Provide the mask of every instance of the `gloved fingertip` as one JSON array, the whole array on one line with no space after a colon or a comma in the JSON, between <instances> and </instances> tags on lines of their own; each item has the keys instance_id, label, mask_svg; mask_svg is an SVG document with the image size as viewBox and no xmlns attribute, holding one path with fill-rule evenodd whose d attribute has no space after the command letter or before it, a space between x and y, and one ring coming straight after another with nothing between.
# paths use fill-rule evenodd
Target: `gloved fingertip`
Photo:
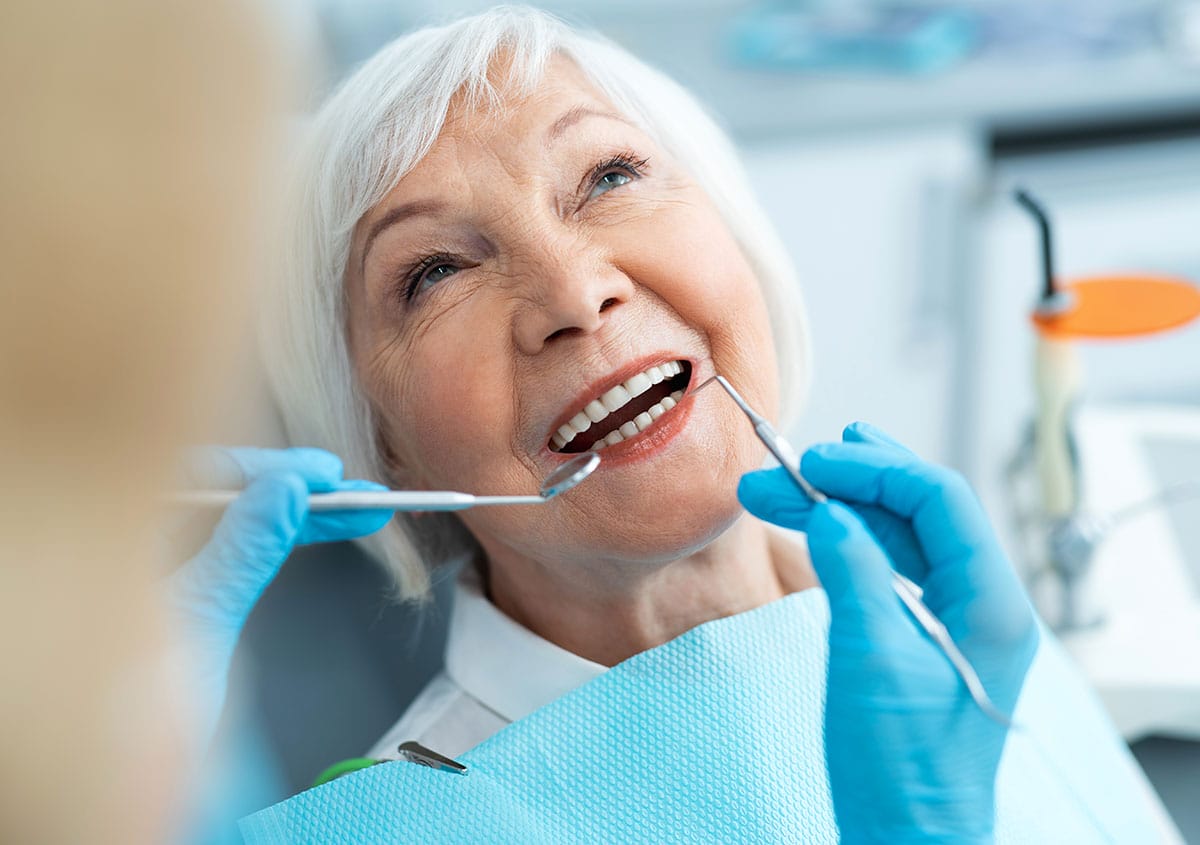
<instances>
[{"instance_id":1,"label":"gloved fingertip","mask_svg":"<svg viewBox=\"0 0 1200 845\"><path fill-rule=\"evenodd\" d=\"M879 467L910 463L915 458L909 450L874 441L840 441L814 444L801 457L801 472L814 486L840 499L857 501L862 492L850 492L861 486L862 474L877 471Z\"/></svg>"},{"instance_id":2,"label":"gloved fingertip","mask_svg":"<svg viewBox=\"0 0 1200 845\"><path fill-rule=\"evenodd\" d=\"M740 479L737 493L739 501L748 512L760 519L791 529L803 530L812 502L799 488L782 467L748 473Z\"/></svg>"},{"instance_id":3,"label":"gloved fingertip","mask_svg":"<svg viewBox=\"0 0 1200 845\"><path fill-rule=\"evenodd\" d=\"M385 492L389 489L384 485L374 482L362 479L352 479L340 481L333 485L332 491L340 492L345 491L366 492L364 491L381 492Z\"/></svg>"},{"instance_id":4,"label":"gloved fingertip","mask_svg":"<svg viewBox=\"0 0 1200 845\"><path fill-rule=\"evenodd\" d=\"M898 449L911 454L912 450L893 437L877 427L866 421L854 421L843 430L843 441L848 442L868 443Z\"/></svg>"},{"instance_id":5,"label":"gloved fingertip","mask_svg":"<svg viewBox=\"0 0 1200 845\"><path fill-rule=\"evenodd\" d=\"M861 442L865 439L869 439L869 433L863 431L866 425L865 421L857 420L845 426L842 431L842 440L848 442Z\"/></svg>"},{"instance_id":6,"label":"gloved fingertip","mask_svg":"<svg viewBox=\"0 0 1200 845\"><path fill-rule=\"evenodd\" d=\"M365 509L318 512L311 514L297 540L297 545L346 541L368 536L382 529L391 521L396 512L390 510Z\"/></svg>"},{"instance_id":7,"label":"gloved fingertip","mask_svg":"<svg viewBox=\"0 0 1200 845\"><path fill-rule=\"evenodd\" d=\"M848 442L885 442L885 439L880 437L875 427L865 421L857 420L848 425L843 429L842 436L843 441Z\"/></svg>"},{"instance_id":8,"label":"gloved fingertip","mask_svg":"<svg viewBox=\"0 0 1200 845\"><path fill-rule=\"evenodd\" d=\"M395 511L373 511L369 512L364 512L360 522L357 527L361 529L359 536L367 536L375 533L381 530L390 523L395 514Z\"/></svg>"},{"instance_id":9,"label":"gloved fingertip","mask_svg":"<svg viewBox=\"0 0 1200 845\"><path fill-rule=\"evenodd\" d=\"M857 500L855 493L861 471L856 460L848 454L865 450L881 450L878 445L840 441L814 444L801 455L800 471L809 483L830 497L844 501ZM895 454L890 449L884 454Z\"/></svg>"},{"instance_id":10,"label":"gloved fingertip","mask_svg":"<svg viewBox=\"0 0 1200 845\"><path fill-rule=\"evenodd\" d=\"M737 489L737 497L742 506L749 512L762 518L762 514L766 509L767 500L765 471L760 470L743 475L739 481Z\"/></svg>"},{"instance_id":11,"label":"gloved fingertip","mask_svg":"<svg viewBox=\"0 0 1200 845\"><path fill-rule=\"evenodd\" d=\"M343 463L340 457L328 451L322 449L309 447L294 447L288 451L305 470L304 474L312 481L320 480L333 484L342 481L344 469Z\"/></svg>"},{"instance_id":12,"label":"gloved fingertip","mask_svg":"<svg viewBox=\"0 0 1200 845\"><path fill-rule=\"evenodd\" d=\"M818 443L809 447L801 456L800 473L811 481L810 475L820 472L827 462L832 444Z\"/></svg>"},{"instance_id":13,"label":"gloved fingertip","mask_svg":"<svg viewBox=\"0 0 1200 845\"><path fill-rule=\"evenodd\" d=\"M739 496L745 491L758 491L766 483L768 483L773 471L769 469L761 469L745 473L739 480L738 489Z\"/></svg>"}]
</instances>

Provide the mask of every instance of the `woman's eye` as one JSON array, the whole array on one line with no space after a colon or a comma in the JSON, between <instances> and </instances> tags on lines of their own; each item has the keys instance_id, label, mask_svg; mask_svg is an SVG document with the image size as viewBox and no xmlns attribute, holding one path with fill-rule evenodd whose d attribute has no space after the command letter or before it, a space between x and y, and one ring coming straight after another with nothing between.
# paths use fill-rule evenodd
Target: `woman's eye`
<instances>
[{"instance_id":1,"label":"woman's eye","mask_svg":"<svg viewBox=\"0 0 1200 845\"><path fill-rule=\"evenodd\" d=\"M409 273L404 289L404 298L410 301L427 289L436 285L445 279L457 273L460 268L454 264L446 262L443 257L433 256L422 262Z\"/></svg>"},{"instance_id":2,"label":"woman's eye","mask_svg":"<svg viewBox=\"0 0 1200 845\"><path fill-rule=\"evenodd\" d=\"M628 174L620 171L613 170L603 174L597 180L589 195L588 199L593 199L613 189L626 184L632 181L632 177Z\"/></svg>"},{"instance_id":3,"label":"woman's eye","mask_svg":"<svg viewBox=\"0 0 1200 845\"><path fill-rule=\"evenodd\" d=\"M613 156L599 163L586 175L581 187L580 194L584 184L591 186L584 201L589 201L640 178L644 175L648 160L626 153Z\"/></svg>"},{"instance_id":4,"label":"woman's eye","mask_svg":"<svg viewBox=\"0 0 1200 845\"><path fill-rule=\"evenodd\" d=\"M424 274L421 283L423 287L429 287L441 281L445 278L456 273L458 269L452 265L448 264L440 264L430 268Z\"/></svg>"}]
</instances>

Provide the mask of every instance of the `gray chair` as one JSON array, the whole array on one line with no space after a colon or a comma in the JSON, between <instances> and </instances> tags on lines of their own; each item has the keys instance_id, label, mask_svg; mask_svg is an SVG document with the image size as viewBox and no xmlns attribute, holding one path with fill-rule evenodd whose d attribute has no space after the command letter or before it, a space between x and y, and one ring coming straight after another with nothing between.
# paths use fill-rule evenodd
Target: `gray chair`
<instances>
[{"instance_id":1,"label":"gray chair","mask_svg":"<svg viewBox=\"0 0 1200 845\"><path fill-rule=\"evenodd\" d=\"M233 695L249 709L248 720L258 728L290 795L311 786L314 778L329 765L346 758L361 756L391 727L430 678L440 670L454 573L440 573L433 602L423 607L397 603L388 596L389 580L382 569L350 542L297 549L255 609L240 643L232 684Z\"/></svg>"}]
</instances>

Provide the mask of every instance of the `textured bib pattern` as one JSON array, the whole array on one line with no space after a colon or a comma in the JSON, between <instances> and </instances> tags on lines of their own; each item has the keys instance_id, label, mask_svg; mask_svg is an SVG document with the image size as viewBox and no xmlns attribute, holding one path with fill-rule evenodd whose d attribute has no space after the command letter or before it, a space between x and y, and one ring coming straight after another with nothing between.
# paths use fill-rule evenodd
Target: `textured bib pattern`
<instances>
[{"instance_id":1,"label":"textured bib pattern","mask_svg":"<svg viewBox=\"0 0 1200 845\"><path fill-rule=\"evenodd\" d=\"M242 832L249 843L464 842L781 842L834 843L838 841L824 760L823 719L829 612L824 593L814 588L737 616L707 623L662 646L636 656L507 728L459 758L470 770L464 777L398 761L374 766L300 794L241 821ZM1099 706L1046 631L1015 715L1025 731L1010 736L1001 766L997 794L997 842L1006 843L1154 842L1160 837L1140 772Z\"/></svg>"}]
</instances>

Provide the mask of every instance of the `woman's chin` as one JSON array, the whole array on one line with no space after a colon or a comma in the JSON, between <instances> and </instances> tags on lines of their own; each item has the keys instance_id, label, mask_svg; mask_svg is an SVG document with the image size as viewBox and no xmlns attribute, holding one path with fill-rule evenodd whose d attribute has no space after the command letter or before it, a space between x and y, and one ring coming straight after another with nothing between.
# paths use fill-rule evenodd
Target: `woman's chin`
<instances>
[{"instance_id":1,"label":"woman's chin","mask_svg":"<svg viewBox=\"0 0 1200 845\"><path fill-rule=\"evenodd\" d=\"M735 496L740 476L760 463L758 443L742 444L735 441L717 449L702 436L695 445L684 438L656 459L608 469L602 463L594 481L585 481L574 495L569 512L562 514L564 532L579 538L572 545L594 553L596 558L655 563L669 562L699 551L719 538L745 513Z\"/></svg>"},{"instance_id":2,"label":"woman's chin","mask_svg":"<svg viewBox=\"0 0 1200 845\"><path fill-rule=\"evenodd\" d=\"M629 501L621 514L614 514L611 518L590 520L586 526L580 526L576 544L580 554L598 561L608 560L651 565L666 564L695 553L708 546L724 534L744 512L733 495L697 495L698 491L691 491L691 495L649 497L647 501Z\"/></svg>"}]
</instances>

